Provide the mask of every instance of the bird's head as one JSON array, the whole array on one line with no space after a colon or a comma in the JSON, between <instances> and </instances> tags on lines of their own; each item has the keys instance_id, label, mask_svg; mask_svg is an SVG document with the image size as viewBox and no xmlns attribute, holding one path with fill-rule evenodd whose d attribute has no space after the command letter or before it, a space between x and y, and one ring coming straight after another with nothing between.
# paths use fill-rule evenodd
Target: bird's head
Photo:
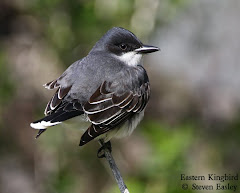
<instances>
[{"instance_id":1,"label":"bird's head","mask_svg":"<svg viewBox=\"0 0 240 193\"><path fill-rule=\"evenodd\" d=\"M131 32L123 28L119 27L114 27L108 31L96 44L93 49L102 51L107 52L116 57L121 61L128 65L133 66L138 65L140 62L142 55L158 51L161 50L157 47L153 46L145 45Z\"/></svg>"}]
</instances>

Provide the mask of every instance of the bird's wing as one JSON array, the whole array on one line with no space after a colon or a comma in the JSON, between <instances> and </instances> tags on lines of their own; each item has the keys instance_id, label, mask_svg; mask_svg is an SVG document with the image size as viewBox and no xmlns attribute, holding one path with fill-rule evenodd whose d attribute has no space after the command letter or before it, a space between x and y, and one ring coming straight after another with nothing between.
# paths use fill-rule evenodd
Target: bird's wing
<instances>
[{"instance_id":1,"label":"bird's wing","mask_svg":"<svg viewBox=\"0 0 240 193\"><path fill-rule=\"evenodd\" d=\"M57 88L56 92L55 93L51 99L48 103L45 109L44 113L46 116L52 114L62 102L64 98L68 93L70 90L72 86L73 85L70 85L64 88L59 84L58 84L56 80L53 81L46 84L45 85L46 88L51 89Z\"/></svg>"},{"instance_id":2,"label":"bird's wing","mask_svg":"<svg viewBox=\"0 0 240 193\"><path fill-rule=\"evenodd\" d=\"M98 136L112 129L121 124L136 113L141 112L145 107L149 99L150 91L149 83L147 82L142 84L135 92L131 91L127 91L120 95L112 88L111 90L111 83L105 81L96 91L90 98L88 102L84 106L84 111L87 115L92 124L82 136L81 138L80 145L83 145L87 143Z\"/></svg>"},{"instance_id":3,"label":"bird's wing","mask_svg":"<svg viewBox=\"0 0 240 193\"><path fill-rule=\"evenodd\" d=\"M53 113L53 112L57 112L59 110L68 108L69 110L71 105L72 110L73 109L78 110L80 104L79 104L75 101L77 100L71 99L71 96L67 94L71 91L72 86L74 82L74 72L77 71L78 68L82 60L82 59L75 62L67 68L63 74L58 78L43 85L46 88L50 90L56 89L56 92L48 103L45 109L44 114L47 116ZM65 100L67 95L68 95L68 99L67 101ZM63 108L58 108L60 107L65 107ZM75 100L74 101L74 102L71 101Z\"/></svg>"},{"instance_id":4,"label":"bird's wing","mask_svg":"<svg viewBox=\"0 0 240 193\"><path fill-rule=\"evenodd\" d=\"M56 89L56 92L48 103L45 109L44 114L47 116L58 111L63 110L69 109L76 110L80 109L80 104L75 100L71 98L70 94L69 94L74 83L74 72L78 69L80 62L81 64L81 60L78 60L67 68L63 74L58 78L43 85L46 88L50 90ZM66 95L68 99L67 101L66 99Z\"/></svg>"},{"instance_id":5,"label":"bird's wing","mask_svg":"<svg viewBox=\"0 0 240 193\"><path fill-rule=\"evenodd\" d=\"M52 120L53 118L55 122L56 121L61 122L68 119L83 113L82 105L80 103L77 99L73 99L68 93L69 93L72 87L72 85L70 82L64 86L65 85L60 82L65 78L64 74L57 79L45 84L45 88L52 89L57 89L55 93L51 99L48 103L45 109L44 114ZM67 100L65 99L68 94ZM67 81L62 81L65 82Z\"/></svg>"},{"instance_id":6,"label":"bird's wing","mask_svg":"<svg viewBox=\"0 0 240 193\"><path fill-rule=\"evenodd\" d=\"M51 99L48 103L47 106L45 110L45 117L32 123L31 122L31 127L35 128L36 129L45 130L47 127L56 125L64 121L84 113L82 107L82 106L77 99L71 99L65 100L65 97L71 88L71 86L64 88L59 87Z\"/></svg>"},{"instance_id":7,"label":"bird's wing","mask_svg":"<svg viewBox=\"0 0 240 193\"><path fill-rule=\"evenodd\" d=\"M82 114L84 113L82 107L82 106L78 100L71 97L70 93L73 83L74 83L71 72L76 68L79 61L78 61L72 65L57 79L47 83L43 86L48 89L53 90L51 89L56 89L56 92L48 103L45 109L44 114L47 115L43 118L32 123L31 122L31 127L35 128L36 129L40 129L39 133L37 137L44 131L47 127L56 125L66 120Z\"/></svg>"}]
</instances>

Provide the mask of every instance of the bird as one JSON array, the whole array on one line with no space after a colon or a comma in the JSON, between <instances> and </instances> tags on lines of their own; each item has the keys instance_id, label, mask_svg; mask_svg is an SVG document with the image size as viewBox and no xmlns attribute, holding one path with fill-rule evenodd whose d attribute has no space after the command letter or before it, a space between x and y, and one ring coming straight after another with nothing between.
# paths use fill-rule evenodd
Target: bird
<instances>
[{"instance_id":1,"label":"bird","mask_svg":"<svg viewBox=\"0 0 240 193\"><path fill-rule=\"evenodd\" d=\"M38 130L37 138L50 127L60 124L70 119L76 118L84 122L90 123L81 137L79 145L82 146L95 139L100 140L107 144L114 137L119 138L129 136L143 118L145 109L150 97L150 85L147 73L141 61L142 56L149 53L155 52L161 50L157 47L143 44L133 33L128 30L121 27L113 27L104 34L96 43L90 51L88 55L70 65L63 73L60 77L43 85L46 88L50 90L56 90L46 107L44 112L45 116L41 119L35 121L30 124L31 127Z\"/></svg>"}]
</instances>

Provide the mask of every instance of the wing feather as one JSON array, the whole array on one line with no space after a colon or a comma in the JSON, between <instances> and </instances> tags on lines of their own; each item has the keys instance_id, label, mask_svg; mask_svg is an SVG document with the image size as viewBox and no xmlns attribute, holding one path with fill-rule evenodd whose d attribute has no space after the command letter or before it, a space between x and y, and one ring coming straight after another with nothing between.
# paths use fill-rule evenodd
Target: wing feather
<instances>
[{"instance_id":1,"label":"wing feather","mask_svg":"<svg viewBox=\"0 0 240 193\"><path fill-rule=\"evenodd\" d=\"M116 91L112 91L110 86L108 86L112 84L105 81L96 91L90 98L88 102L83 106L84 111L87 115L92 124L82 136L81 138L80 145L83 145L87 143L98 136L110 130L123 123L132 116L136 113L141 112L145 107L149 99L150 90L149 83L143 83L138 90L134 93L131 91L127 91L124 93L120 94Z\"/></svg>"},{"instance_id":2,"label":"wing feather","mask_svg":"<svg viewBox=\"0 0 240 193\"><path fill-rule=\"evenodd\" d=\"M56 80L51 81L43 85L44 87L50 90L57 88L60 86L57 82L57 78Z\"/></svg>"},{"instance_id":3,"label":"wing feather","mask_svg":"<svg viewBox=\"0 0 240 193\"><path fill-rule=\"evenodd\" d=\"M98 104L106 101L111 100L111 94L113 93L108 92L106 89L106 82L104 82L95 92L90 98L89 101L90 104Z\"/></svg>"},{"instance_id":4,"label":"wing feather","mask_svg":"<svg viewBox=\"0 0 240 193\"><path fill-rule=\"evenodd\" d=\"M90 120L92 123L97 125L102 124L107 121L115 117L116 116L121 113L121 109L118 108L120 107L115 106L111 108L106 110L103 112L101 112L93 114L89 114L88 116Z\"/></svg>"},{"instance_id":5,"label":"wing feather","mask_svg":"<svg viewBox=\"0 0 240 193\"><path fill-rule=\"evenodd\" d=\"M48 103L45 109L44 114L47 115L51 114L62 102L62 99L67 95L70 90L72 86L71 84L71 86L65 87L67 88L59 87L51 99Z\"/></svg>"},{"instance_id":6,"label":"wing feather","mask_svg":"<svg viewBox=\"0 0 240 193\"><path fill-rule=\"evenodd\" d=\"M70 86L63 88L65 87L60 87L58 90L58 98L61 100L67 95L70 90L72 86L71 84Z\"/></svg>"},{"instance_id":7,"label":"wing feather","mask_svg":"<svg viewBox=\"0 0 240 193\"><path fill-rule=\"evenodd\" d=\"M88 103L83 107L87 110L85 110L87 114L95 114L106 110L114 106L113 102L112 102L111 98L108 100L103 101L100 103Z\"/></svg>"}]
</instances>

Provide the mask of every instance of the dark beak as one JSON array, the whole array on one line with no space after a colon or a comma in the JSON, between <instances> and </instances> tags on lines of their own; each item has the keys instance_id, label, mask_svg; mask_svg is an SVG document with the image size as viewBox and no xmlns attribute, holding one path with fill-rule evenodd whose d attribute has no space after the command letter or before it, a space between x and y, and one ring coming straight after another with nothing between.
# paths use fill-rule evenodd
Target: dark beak
<instances>
[{"instance_id":1,"label":"dark beak","mask_svg":"<svg viewBox=\"0 0 240 193\"><path fill-rule=\"evenodd\" d=\"M145 54L155 52L160 50L158 47L146 45L143 45L143 46L134 50L136 52L141 54Z\"/></svg>"}]
</instances>

